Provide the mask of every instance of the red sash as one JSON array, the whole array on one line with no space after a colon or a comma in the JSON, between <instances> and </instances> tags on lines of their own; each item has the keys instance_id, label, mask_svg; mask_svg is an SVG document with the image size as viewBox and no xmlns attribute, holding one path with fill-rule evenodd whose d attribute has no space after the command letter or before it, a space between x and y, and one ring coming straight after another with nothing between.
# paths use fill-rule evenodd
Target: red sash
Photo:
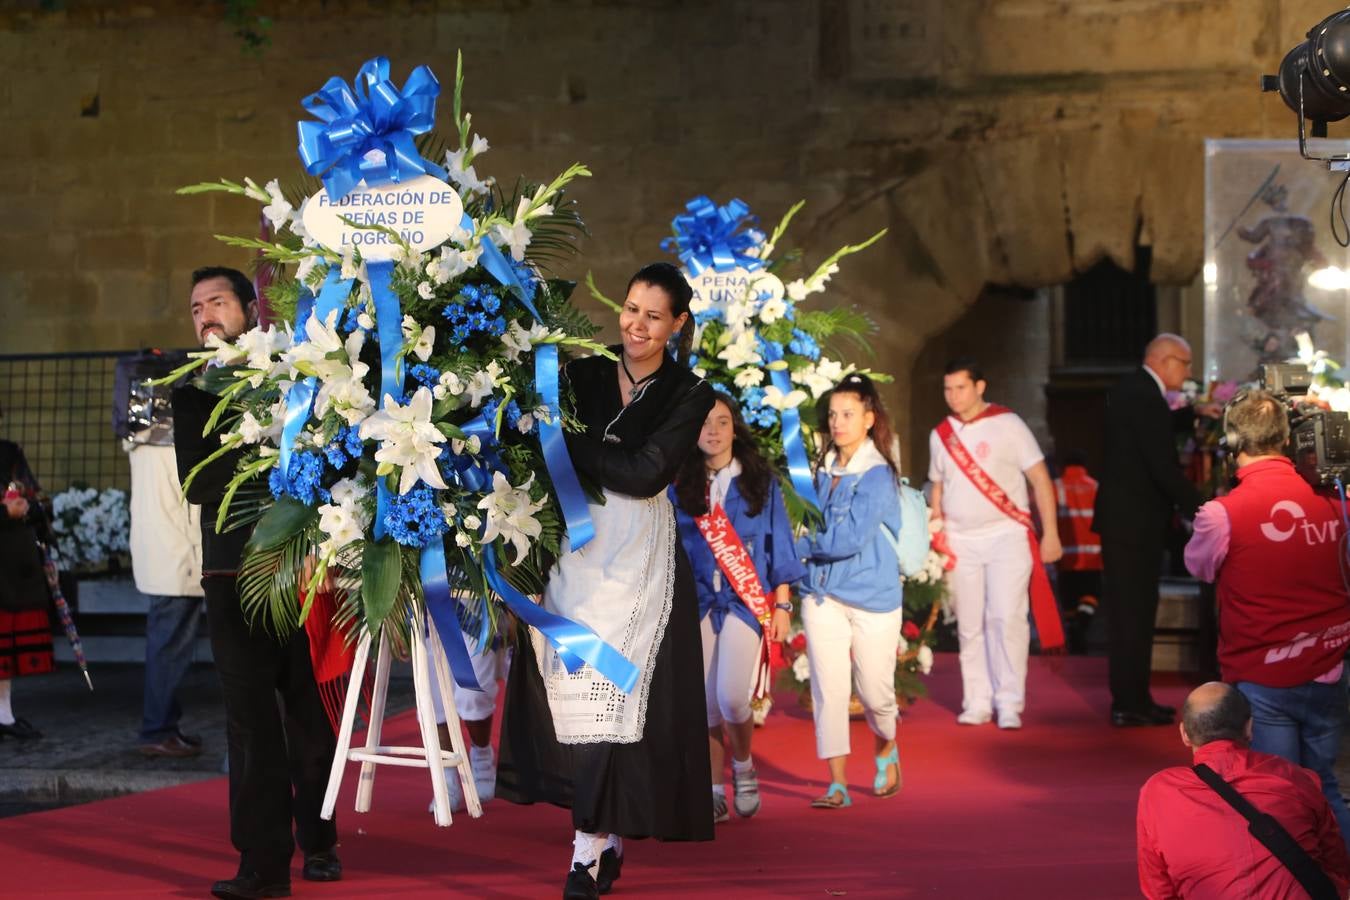
<instances>
[{"instance_id":1,"label":"red sash","mask_svg":"<svg viewBox=\"0 0 1350 900\"><path fill-rule=\"evenodd\" d=\"M1039 546L1030 514L1018 508L992 478L983 470L966 449L955 432L949 417L943 419L936 430L946 449L958 468L985 497L1001 512L1025 528L1033 563L1030 584L1031 608L1043 649L1052 649L1064 646L1064 637L1052 589L1039 555ZM975 419L1011 412L1007 408L991 404Z\"/></svg>"},{"instance_id":2,"label":"red sash","mask_svg":"<svg viewBox=\"0 0 1350 900\"><path fill-rule=\"evenodd\" d=\"M759 699L769 693L771 678L771 656L766 632L772 615L772 604L764 589L754 564L722 506L712 506L709 513L696 517L694 521L709 547L720 570L739 598L744 602L761 626L762 636L756 682L752 696Z\"/></svg>"}]
</instances>

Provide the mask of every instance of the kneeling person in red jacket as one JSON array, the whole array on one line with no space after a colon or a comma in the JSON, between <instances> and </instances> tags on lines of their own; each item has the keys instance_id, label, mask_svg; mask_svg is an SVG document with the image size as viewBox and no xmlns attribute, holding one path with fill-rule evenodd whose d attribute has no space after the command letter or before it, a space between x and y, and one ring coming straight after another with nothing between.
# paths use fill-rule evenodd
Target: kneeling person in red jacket
<instances>
[{"instance_id":1,"label":"kneeling person in red jacket","mask_svg":"<svg viewBox=\"0 0 1350 900\"><path fill-rule=\"evenodd\" d=\"M1261 900L1307 896L1292 871L1248 831L1248 821L1189 766L1176 766L1153 775L1140 791L1137 820L1137 857L1140 883L1144 896L1153 900L1176 898L1226 900L1239 897ZM1194 690L1185 702L1180 730L1182 742L1193 750L1193 764L1208 766L1259 812L1274 818L1330 880L1338 896L1344 897L1350 885L1350 860L1316 774L1284 760L1246 747L1252 733L1252 711L1243 694L1229 685L1213 681Z\"/></svg>"}]
</instances>

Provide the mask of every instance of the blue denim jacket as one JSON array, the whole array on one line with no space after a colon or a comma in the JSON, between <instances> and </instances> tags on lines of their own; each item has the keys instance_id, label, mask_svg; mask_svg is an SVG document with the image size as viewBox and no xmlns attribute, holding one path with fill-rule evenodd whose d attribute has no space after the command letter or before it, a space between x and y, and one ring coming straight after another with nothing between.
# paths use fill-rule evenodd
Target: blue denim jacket
<instances>
[{"instance_id":1,"label":"blue denim jacket","mask_svg":"<svg viewBox=\"0 0 1350 900\"><path fill-rule=\"evenodd\" d=\"M749 515L736 478L732 480L724 502L724 509L756 568L762 585L770 595L779 584L795 584L806 573L794 546L790 521L776 480L770 481L770 492L762 509L754 516ZM711 550L692 517L680 508L672 486L669 494L675 506L679 533L693 570L699 601L700 618L710 616L714 632L720 633L726 615L731 613L758 631L760 625L726 579L720 579L721 589L714 589L717 564Z\"/></svg>"},{"instance_id":2,"label":"blue denim jacket","mask_svg":"<svg viewBox=\"0 0 1350 900\"><path fill-rule=\"evenodd\" d=\"M895 475L869 440L857 451L834 488L829 464L816 473L817 495L822 498L824 525L801 541L808 572L802 589L820 601L826 593L846 604L873 612L890 612L902 606L902 595L898 559L892 545L880 531L883 522L896 535L900 528L900 501Z\"/></svg>"}]
</instances>

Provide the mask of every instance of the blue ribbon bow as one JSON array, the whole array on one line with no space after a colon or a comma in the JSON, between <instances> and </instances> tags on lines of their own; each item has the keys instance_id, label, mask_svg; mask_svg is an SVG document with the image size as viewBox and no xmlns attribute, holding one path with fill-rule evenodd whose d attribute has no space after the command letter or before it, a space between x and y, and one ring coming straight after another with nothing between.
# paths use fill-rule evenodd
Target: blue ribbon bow
<instances>
[{"instance_id":1,"label":"blue ribbon bow","mask_svg":"<svg viewBox=\"0 0 1350 900\"><path fill-rule=\"evenodd\" d=\"M762 267L764 262L746 252L759 244L759 235L739 229L756 221L749 213L749 206L737 198L719 208L708 196L698 196L686 203L686 213L677 215L672 223L676 235L661 242L662 250L676 252L686 268L696 277L709 267L721 273L740 267L752 271Z\"/></svg>"},{"instance_id":2,"label":"blue ribbon bow","mask_svg":"<svg viewBox=\"0 0 1350 900\"><path fill-rule=\"evenodd\" d=\"M441 87L428 66L414 68L401 91L389 80L389 59L377 56L362 65L351 87L339 77L331 77L321 90L304 98L301 105L320 121L298 122L299 154L307 174L321 175L329 198L337 202L363 180L370 186L397 183L428 173L445 181L447 174L443 168L421 157L411 138L433 129L436 101Z\"/></svg>"}]
</instances>

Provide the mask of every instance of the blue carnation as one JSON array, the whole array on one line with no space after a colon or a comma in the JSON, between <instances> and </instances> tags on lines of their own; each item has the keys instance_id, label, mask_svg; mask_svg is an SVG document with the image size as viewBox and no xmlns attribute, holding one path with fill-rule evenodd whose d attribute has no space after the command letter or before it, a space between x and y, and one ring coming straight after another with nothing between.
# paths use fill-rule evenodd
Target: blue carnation
<instances>
[{"instance_id":1,"label":"blue carnation","mask_svg":"<svg viewBox=\"0 0 1350 900\"><path fill-rule=\"evenodd\" d=\"M321 486L320 480L324 467L324 458L315 452L307 451L292 454L288 471L284 473L275 465L269 476L269 485L274 497L290 496L309 506L317 505L319 501L328 502L330 498L329 492Z\"/></svg>"},{"instance_id":2,"label":"blue carnation","mask_svg":"<svg viewBox=\"0 0 1350 900\"><path fill-rule=\"evenodd\" d=\"M423 483L407 493L391 497L383 520L385 528L394 540L406 546L423 547L440 538L448 529L448 524L431 488Z\"/></svg>"},{"instance_id":3,"label":"blue carnation","mask_svg":"<svg viewBox=\"0 0 1350 900\"><path fill-rule=\"evenodd\" d=\"M788 351L815 361L820 358L821 352L818 342L812 335L800 329L793 329L793 337L788 346Z\"/></svg>"}]
</instances>

